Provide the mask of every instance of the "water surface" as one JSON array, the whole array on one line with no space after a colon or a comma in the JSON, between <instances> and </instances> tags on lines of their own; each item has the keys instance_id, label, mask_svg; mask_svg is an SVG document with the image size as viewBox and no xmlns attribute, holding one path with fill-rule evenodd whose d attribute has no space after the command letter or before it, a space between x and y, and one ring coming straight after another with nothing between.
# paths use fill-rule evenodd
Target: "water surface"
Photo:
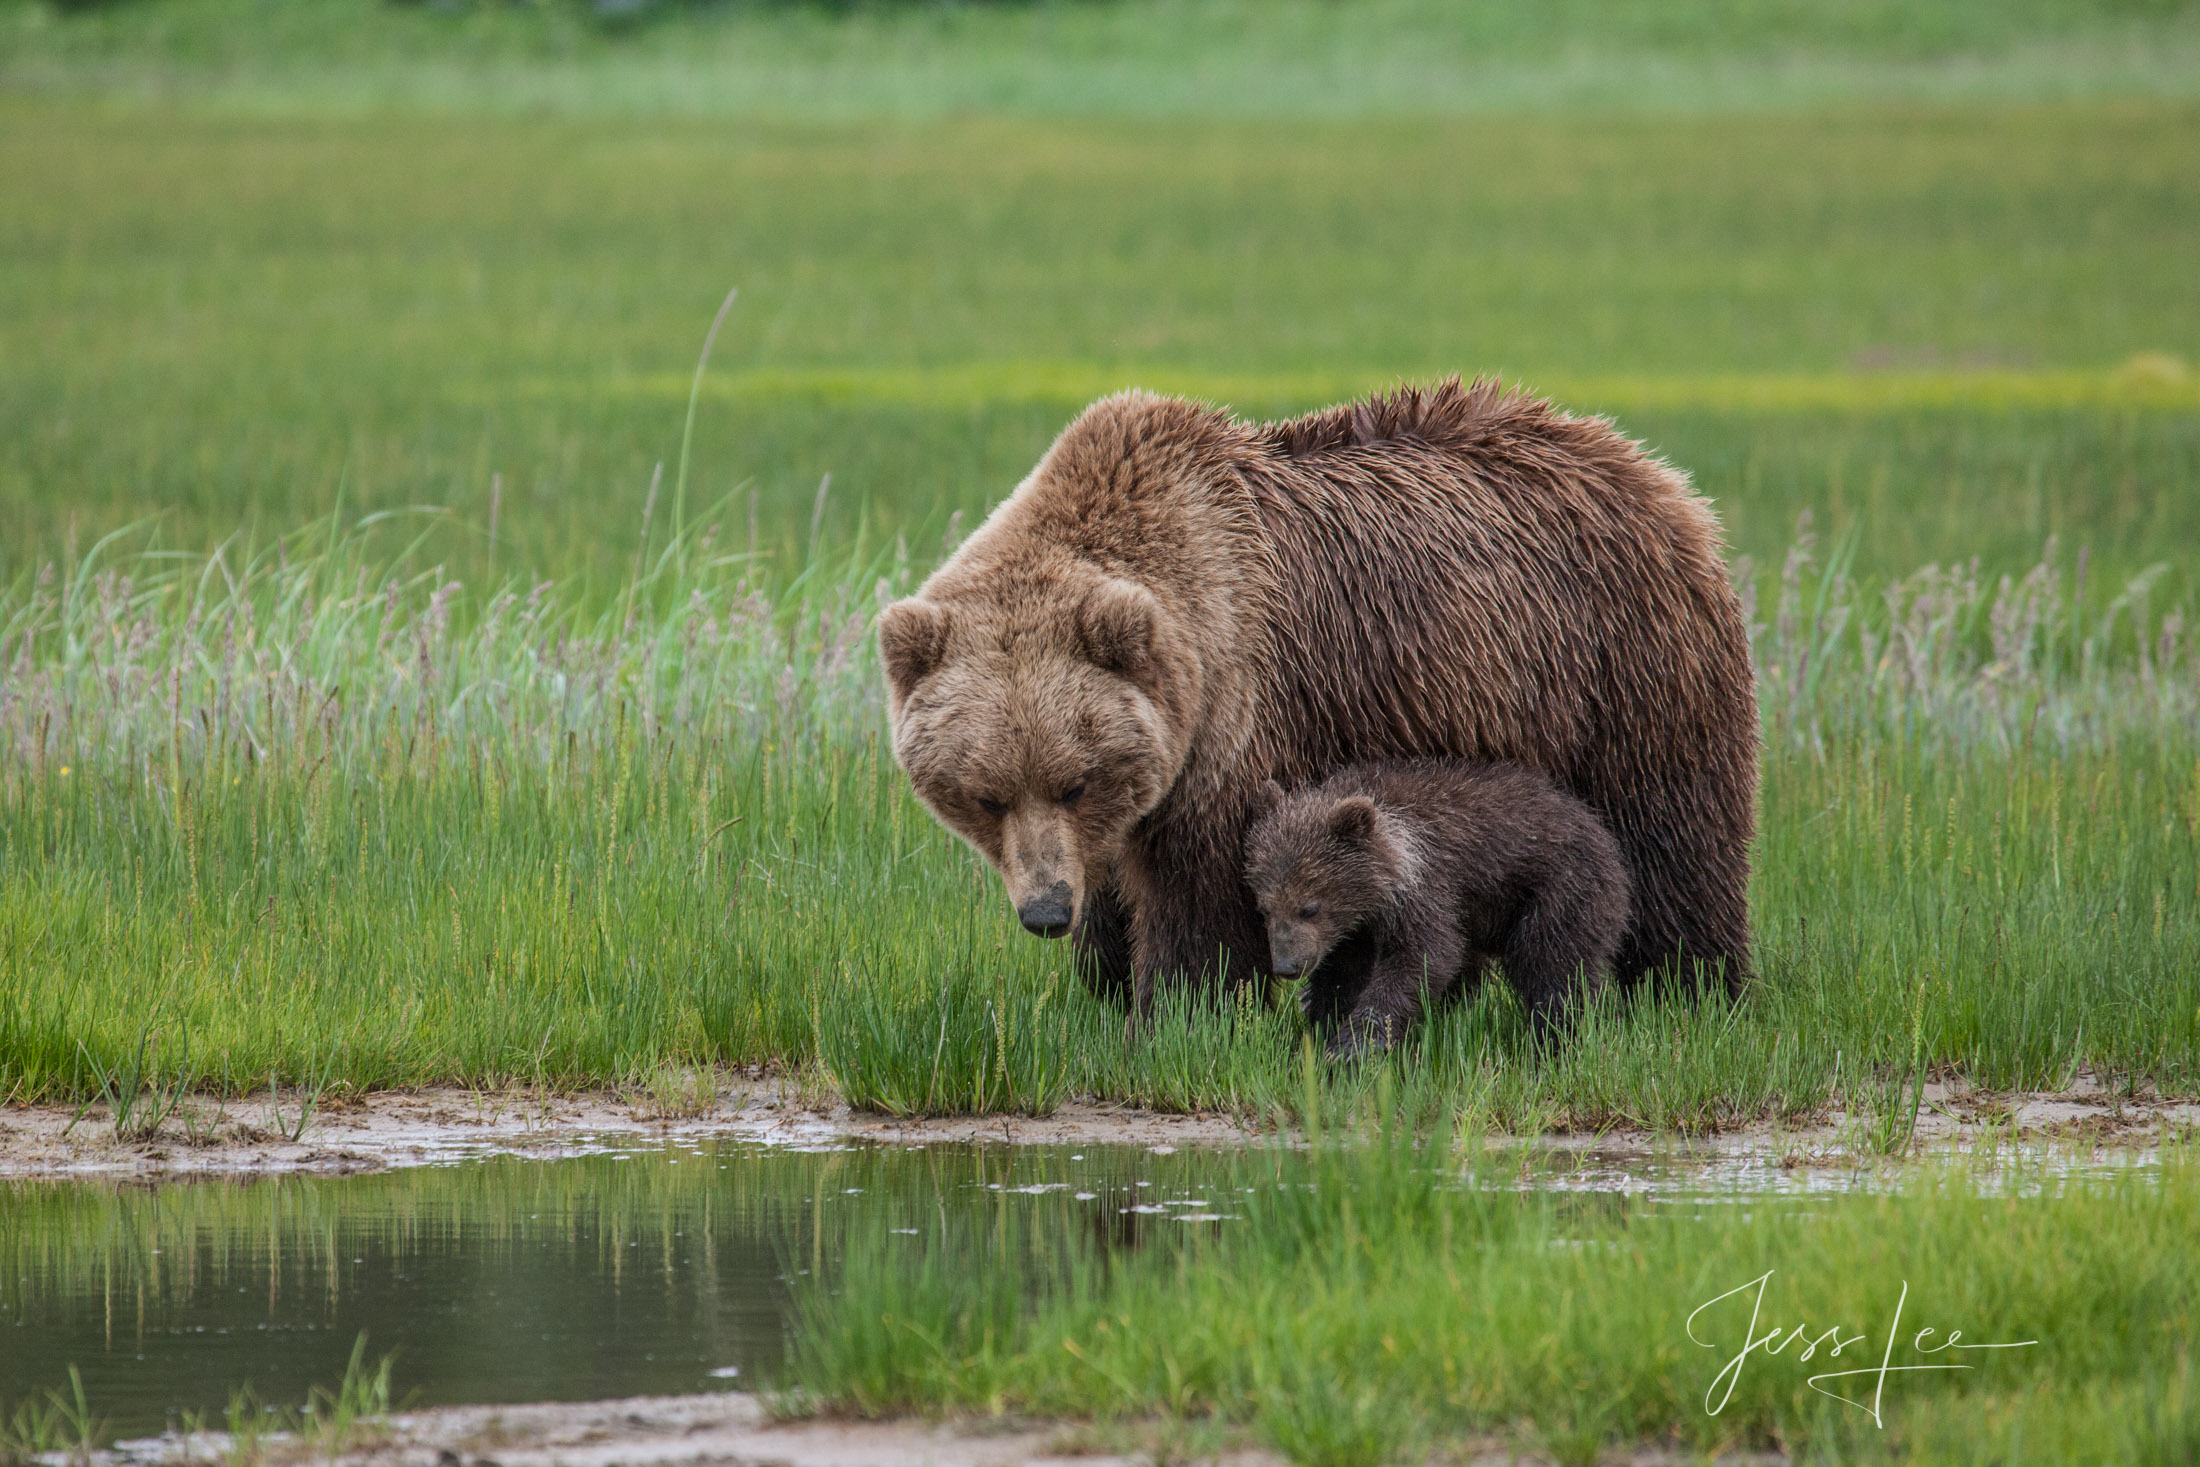
<instances>
[{"instance_id":1,"label":"water surface","mask_svg":"<svg viewBox=\"0 0 2200 1467\"><path fill-rule=\"evenodd\" d=\"M549 1160L503 1155L368 1174L149 1182L26 1180L0 1183L0 1412L27 1396L63 1386L75 1365L94 1411L122 1436L156 1432L196 1412L218 1425L235 1391L248 1384L261 1400L290 1408L338 1380L360 1335L372 1360L394 1349L393 1394L421 1405L594 1399L772 1385L784 1359L805 1274L827 1275L853 1242L976 1262L1006 1250L1034 1272L1059 1270L1073 1258L1235 1225L1260 1190L1311 1185L1285 1149L853 1144L794 1149L741 1140L674 1139L641 1146L626 1136ZM1653 1155L1557 1145L1513 1147L1463 1171L1458 1154L1426 1155L1465 1185L1548 1192L1566 1213L1786 1201L1889 1185L1898 1171L1785 1166L1771 1153L1681 1147ZM2067 1158L2009 1174L2019 1192L2071 1174Z\"/></svg>"},{"instance_id":2,"label":"water surface","mask_svg":"<svg viewBox=\"0 0 2200 1467\"><path fill-rule=\"evenodd\" d=\"M784 1353L794 1281L829 1261L854 1231L913 1239L970 1238L974 1218L1000 1229L1132 1243L1149 1230L1228 1216L1200 1187L1201 1153L1158 1154L1132 1147L1035 1148L967 1144L791 1150L732 1140L615 1147L552 1161L506 1156L367 1174L152 1183L17 1181L0 1185L0 1407L64 1383L75 1364L94 1410L123 1435L157 1431L195 1410L217 1425L234 1389L248 1383L264 1401L293 1405L340 1379L357 1336L366 1333L370 1358L395 1349L394 1394L424 1404L574 1400L769 1385Z\"/></svg>"}]
</instances>

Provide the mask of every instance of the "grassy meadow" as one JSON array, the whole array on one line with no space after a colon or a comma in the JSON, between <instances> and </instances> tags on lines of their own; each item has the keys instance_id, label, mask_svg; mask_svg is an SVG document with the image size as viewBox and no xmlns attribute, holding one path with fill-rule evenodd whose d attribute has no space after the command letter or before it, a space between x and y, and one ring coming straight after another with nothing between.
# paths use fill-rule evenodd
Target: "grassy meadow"
<instances>
[{"instance_id":1,"label":"grassy meadow","mask_svg":"<svg viewBox=\"0 0 2200 1467\"><path fill-rule=\"evenodd\" d=\"M479 607L501 574L587 581L600 605L631 573L653 465L676 456L698 342L729 285L743 291L718 343L695 431L690 505L757 494L760 543L779 585L802 568L814 519L826 545L909 537L921 561L956 508L973 517L1010 488L1083 401L1131 382L1186 391L1273 416L1411 376L1498 371L1623 422L1701 477L1742 552L1776 563L1807 507L1824 535L1857 534L1861 567L1889 574L1979 554L1998 570L2028 566L2051 533L2122 575L2200 541L2190 484L2200 457L2200 309L2188 267L2200 243L2200 110L2181 102L1856 107L1829 114L1246 122L1104 118L787 121L240 116L0 97L0 575L14 580L117 527L157 515L159 545L200 551L242 529L266 541L324 515L434 504L452 516L420 558L449 565Z\"/></svg>"},{"instance_id":2,"label":"grassy meadow","mask_svg":"<svg viewBox=\"0 0 2200 1467\"><path fill-rule=\"evenodd\" d=\"M622 69L711 54L848 56L874 45L943 98L1016 47L1083 65L1072 32L1134 23L1140 6L673 14L619 35L567 12L294 6L152 1L80 13L14 5L0 80L0 880L0 1095L66 1101L132 1081L214 1087L608 1082L714 1063L779 1065L895 1112L1040 1111L1080 1094L1289 1117L1300 1107L1294 1025L1285 1013L1179 1014L1138 1047L1062 974L1065 952L1016 934L992 880L913 805L888 756L867 620L1011 485L1083 400L1134 381L1274 415L1410 376L1496 371L1622 421L1696 474L1725 517L1757 628L1769 741L1756 913L1766 982L1732 1014L1645 1003L1598 1014L1572 1049L1534 1054L1501 993L1440 1022L1395 1068L1410 1104L1511 1126L1716 1126L1845 1103L1891 1109L1916 1075L2054 1086L2085 1065L2128 1085L2200 1092L2195 666L2184 628L2200 531L2200 308L2194 104L2135 83L1976 96L1957 86L1795 105L1352 108L1254 120L1190 106L1047 108L793 107L729 86L721 108L621 106ZM1454 44L1525 57L1598 33L1609 56L1769 75L1775 51L1879 68L2183 44L2189 11L1973 8L1844 11L1800 29L1751 7L1587 7L1506 41L1496 9L1358 8L1365 45ZM588 75L601 85L517 115L489 80L473 108L274 95L314 57L369 78L430 36L483 77ZM1221 68L1254 64L1245 15L1215 3L1176 16ZM742 289L698 390L693 355L724 289Z\"/></svg>"},{"instance_id":3,"label":"grassy meadow","mask_svg":"<svg viewBox=\"0 0 2200 1467\"><path fill-rule=\"evenodd\" d=\"M1473 0L1018 0L972 5L901 0L655 0L615 5L487 0L392 6L377 0L136 0L128 6L12 0L0 8L0 62L11 90L159 107L182 100L232 110L760 117L929 117L974 112L1085 116L1422 116L1578 110L1785 110L1860 101L2194 97L2200 25L2188 0L1822 0L1557 0L1532 6Z\"/></svg>"},{"instance_id":4,"label":"grassy meadow","mask_svg":"<svg viewBox=\"0 0 2200 1467\"><path fill-rule=\"evenodd\" d=\"M501 592L464 625L453 580L389 574L332 523L246 557L129 561L30 586L1 631L26 653L0 713L9 862L0 896L0 969L12 1001L0 1025L0 1075L18 1100L84 1097L119 1070L236 1093L262 1085L595 1084L712 1062L810 1068L856 1102L900 1113L1041 1112L1078 1093L1288 1118L1301 1104L1295 1017L1284 1011L1181 1012L1129 1047L1116 1014L1066 980L1063 949L1021 936L991 876L917 807L886 751L869 613L920 573L893 555L824 561L776 597L755 589L713 519L655 550L625 599L593 614L549 584ZM1900 1108L1908 1079L1951 1070L1993 1086L2057 1087L2084 1065L2130 1086L2200 1092L2195 833L2200 824L2200 685L2177 611L2150 606L2142 576L2098 609L2078 601L2068 559L1989 585L1968 570L1915 572L1874 593L1798 545L1754 610L1767 713L1766 796L1756 901L1763 984L1735 1010L1643 1002L1598 1012L1571 1047L1539 1055L1500 992L1440 1021L1395 1065L1408 1102L1432 1115L1463 1107L1502 1127L1646 1125L1700 1129L1847 1102Z\"/></svg>"}]
</instances>

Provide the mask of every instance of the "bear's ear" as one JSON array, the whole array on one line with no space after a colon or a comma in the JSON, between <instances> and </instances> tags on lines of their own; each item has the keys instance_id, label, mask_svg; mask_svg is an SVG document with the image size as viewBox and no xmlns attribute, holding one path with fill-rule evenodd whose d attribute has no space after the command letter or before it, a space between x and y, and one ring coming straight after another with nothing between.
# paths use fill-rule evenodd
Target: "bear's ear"
<instances>
[{"instance_id":1,"label":"bear's ear","mask_svg":"<svg viewBox=\"0 0 2200 1467\"><path fill-rule=\"evenodd\" d=\"M938 666L944 654L948 627L947 611L937 605L913 597L890 604L880 615L878 626L879 642L887 676L896 700L906 698L917 682Z\"/></svg>"},{"instance_id":2,"label":"bear's ear","mask_svg":"<svg viewBox=\"0 0 2200 1467\"><path fill-rule=\"evenodd\" d=\"M1329 828L1336 838L1349 845L1357 846L1366 844L1375 834L1377 812L1373 801L1365 796L1352 796L1339 801L1332 809L1329 816Z\"/></svg>"},{"instance_id":3,"label":"bear's ear","mask_svg":"<svg viewBox=\"0 0 2200 1467\"><path fill-rule=\"evenodd\" d=\"M1264 781L1254 793L1249 810L1249 819L1257 822L1275 811L1285 798L1285 792L1279 783L1272 778Z\"/></svg>"},{"instance_id":4,"label":"bear's ear","mask_svg":"<svg viewBox=\"0 0 2200 1467\"><path fill-rule=\"evenodd\" d=\"M1161 614L1160 604L1150 591L1131 581L1111 577L1098 584L1078 606L1077 629L1084 653L1096 666L1140 682L1153 666L1155 639Z\"/></svg>"}]
</instances>

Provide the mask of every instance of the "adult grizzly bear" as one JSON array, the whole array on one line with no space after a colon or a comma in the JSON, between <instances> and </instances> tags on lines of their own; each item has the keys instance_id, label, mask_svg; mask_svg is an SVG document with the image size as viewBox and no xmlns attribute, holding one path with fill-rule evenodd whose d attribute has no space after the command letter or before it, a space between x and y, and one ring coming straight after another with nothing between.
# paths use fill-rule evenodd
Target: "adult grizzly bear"
<instances>
[{"instance_id":1,"label":"adult grizzly bear","mask_svg":"<svg viewBox=\"0 0 2200 1467\"><path fill-rule=\"evenodd\" d=\"M887 608L879 622L896 754L929 809L999 868L1024 927L1045 937L1075 933L1086 979L1146 1010L1157 977L1265 973L1266 935L1240 866L1244 827L1265 780L1296 786L1349 764L1427 756L1513 762L1544 771L1586 802L1618 839L1633 881L1633 916L1614 969L1619 979L1710 963L1735 986L1748 972L1746 889L1757 767L1757 719L1746 635L1712 513L1683 477L1600 419L1576 418L1490 381L1405 389L1286 422L1253 425L1193 402L1128 392L1096 402L1065 430L1029 477L913 596Z\"/></svg>"}]
</instances>

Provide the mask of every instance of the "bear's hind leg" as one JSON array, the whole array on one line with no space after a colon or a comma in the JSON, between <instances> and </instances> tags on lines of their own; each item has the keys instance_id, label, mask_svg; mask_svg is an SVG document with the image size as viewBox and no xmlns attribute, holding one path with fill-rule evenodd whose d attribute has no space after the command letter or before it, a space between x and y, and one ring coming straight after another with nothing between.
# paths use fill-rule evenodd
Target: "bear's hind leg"
<instances>
[{"instance_id":1,"label":"bear's hind leg","mask_svg":"<svg viewBox=\"0 0 2200 1467\"><path fill-rule=\"evenodd\" d=\"M1633 877L1632 915L1613 962L1616 977L1628 984L1647 977L1659 986L1689 990L1717 988L1736 995L1750 978L1750 940L1746 896L1748 866L1746 854L1720 849L1711 839L1691 839L1672 829L1632 839L1616 828Z\"/></svg>"},{"instance_id":2,"label":"bear's hind leg","mask_svg":"<svg viewBox=\"0 0 2200 1467\"><path fill-rule=\"evenodd\" d=\"M1753 825L1754 741L1742 745L1752 762L1738 775L1705 749L1702 769L1693 779L1666 773L1670 786L1651 776L1628 798L1606 802L1602 813L1631 877L1630 917L1613 965L1616 979L1627 984L1647 976L1660 986L1707 987L1722 983L1728 993L1738 993L1750 977L1750 933L1747 900L1750 843Z\"/></svg>"},{"instance_id":3,"label":"bear's hind leg","mask_svg":"<svg viewBox=\"0 0 2200 1467\"><path fill-rule=\"evenodd\" d=\"M1503 968L1538 1030L1557 1027L1606 986L1623 939L1629 909L1625 876L1618 870L1602 870L1591 860L1563 870L1537 890L1506 935L1502 957Z\"/></svg>"}]
</instances>

